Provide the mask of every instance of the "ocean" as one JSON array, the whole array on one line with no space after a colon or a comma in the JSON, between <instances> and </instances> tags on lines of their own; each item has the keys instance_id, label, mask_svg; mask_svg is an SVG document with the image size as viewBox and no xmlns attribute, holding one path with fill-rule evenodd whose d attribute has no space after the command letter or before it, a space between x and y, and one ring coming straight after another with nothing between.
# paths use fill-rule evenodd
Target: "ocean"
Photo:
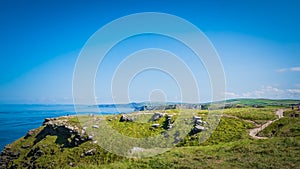
<instances>
[{"instance_id":1,"label":"ocean","mask_svg":"<svg viewBox=\"0 0 300 169\"><path fill-rule=\"evenodd\" d=\"M129 113L134 111L134 108L130 107L131 106L118 107L118 109L112 106L103 105L103 106L89 106L85 105L79 106L76 113L73 105L31 105L23 104L25 105L17 104L19 105L11 104L4 105L0 105L0 150L2 151L5 145L13 142L21 137L25 136L28 130L37 128L42 125L45 118L50 118L69 115L84 114L98 114L100 113L104 115L108 114ZM100 107L100 111L98 108Z\"/></svg>"}]
</instances>

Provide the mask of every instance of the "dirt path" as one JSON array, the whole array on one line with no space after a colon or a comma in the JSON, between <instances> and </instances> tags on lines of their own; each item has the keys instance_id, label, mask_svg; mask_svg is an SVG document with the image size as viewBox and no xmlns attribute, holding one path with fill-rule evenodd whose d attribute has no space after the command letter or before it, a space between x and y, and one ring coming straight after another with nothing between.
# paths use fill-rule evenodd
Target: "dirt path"
<instances>
[{"instance_id":1,"label":"dirt path","mask_svg":"<svg viewBox=\"0 0 300 169\"><path fill-rule=\"evenodd\" d=\"M249 135L252 137L256 139L267 139L267 137L262 137L256 136L257 134L268 126L275 121L276 121L281 118L283 117L283 109L280 109L275 112L275 113L278 117L278 119L271 121L269 121L266 123L257 128L251 129L250 128Z\"/></svg>"}]
</instances>

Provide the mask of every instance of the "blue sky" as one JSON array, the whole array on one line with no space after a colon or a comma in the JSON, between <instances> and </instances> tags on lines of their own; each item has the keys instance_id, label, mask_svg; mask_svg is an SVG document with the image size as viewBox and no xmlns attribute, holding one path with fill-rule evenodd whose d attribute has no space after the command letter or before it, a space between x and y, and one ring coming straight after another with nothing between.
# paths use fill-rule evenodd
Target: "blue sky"
<instances>
[{"instance_id":1,"label":"blue sky","mask_svg":"<svg viewBox=\"0 0 300 169\"><path fill-rule=\"evenodd\" d=\"M42 1L31 0L19 1L0 1L0 46L1 51L0 64L0 103L72 103L72 79L74 67L81 48L93 33L106 24L122 16L140 12L160 12L172 14L187 20L195 25L206 34L216 48L222 62L226 76L228 98L242 97L261 98L300 98L300 31L300 15L299 11L300 3L296 1L279 0L275 1L210 1L148 0L76 1L67 0L63 1L46 0ZM175 101L178 96L171 94L173 90L177 90L171 79L160 73L150 71L141 76L137 76L133 82L130 91L137 101L147 99L150 91L158 88L165 89L170 101ZM106 66L102 68L109 72L102 75L99 72L96 82L97 97L101 98L101 102L110 102L109 95L106 89L106 82L100 79L109 73L110 66L119 61L115 56L120 53L124 54L125 50L117 46L115 54L108 57ZM172 45L160 45L157 41L161 42L169 41L162 38L147 35L133 39L129 42L124 44L135 46L132 50L147 47L163 47L171 50ZM207 82L204 83L206 76L202 67L198 70L193 68L200 64L193 63L191 68L202 85L201 89L203 96L202 101L206 101L210 96ZM150 78L157 78L157 83L140 83ZM189 63L188 58L182 55L182 59Z\"/></svg>"}]
</instances>

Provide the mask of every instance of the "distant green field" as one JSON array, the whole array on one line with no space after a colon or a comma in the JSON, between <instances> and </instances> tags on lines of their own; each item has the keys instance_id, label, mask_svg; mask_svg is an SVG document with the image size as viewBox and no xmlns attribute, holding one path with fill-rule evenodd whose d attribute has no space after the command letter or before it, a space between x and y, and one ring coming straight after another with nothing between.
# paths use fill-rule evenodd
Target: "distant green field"
<instances>
[{"instance_id":1,"label":"distant green field","mask_svg":"<svg viewBox=\"0 0 300 169\"><path fill-rule=\"evenodd\" d=\"M253 106L270 107L289 107L293 104L300 104L300 100L283 99L279 100L263 99L231 99L226 101L226 104L232 104L236 106L236 105L245 106Z\"/></svg>"}]
</instances>

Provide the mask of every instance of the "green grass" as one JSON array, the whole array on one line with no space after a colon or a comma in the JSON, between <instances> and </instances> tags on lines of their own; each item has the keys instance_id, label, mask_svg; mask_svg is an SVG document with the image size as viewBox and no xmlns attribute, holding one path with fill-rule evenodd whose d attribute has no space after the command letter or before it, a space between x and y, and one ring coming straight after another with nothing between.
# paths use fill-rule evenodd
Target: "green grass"
<instances>
[{"instance_id":1,"label":"green grass","mask_svg":"<svg viewBox=\"0 0 300 169\"><path fill-rule=\"evenodd\" d=\"M277 110L273 108L233 108L229 109L224 109L224 111L223 113L228 115L235 116L242 119L249 120L253 121L259 124L262 124L269 120L273 120L277 118L277 114L276 116L274 112Z\"/></svg>"},{"instance_id":2,"label":"green grass","mask_svg":"<svg viewBox=\"0 0 300 169\"><path fill-rule=\"evenodd\" d=\"M80 165L76 168L144 168L160 168L164 169L175 168L225 168L223 169L230 168L299 168L300 164L299 157L300 138L277 138L270 140L249 140L237 141L228 143L209 146L181 147L177 147L166 153L149 158L139 159L126 159L113 163L101 165L99 166L86 164Z\"/></svg>"},{"instance_id":3,"label":"green grass","mask_svg":"<svg viewBox=\"0 0 300 169\"><path fill-rule=\"evenodd\" d=\"M225 143L239 140L243 139L247 139L250 138L248 134L248 129L252 128L255 126L252 124L239 119L226 117L223 118L222 118L218 126L212 134L210 138L203 142L202 139L203 138L205 133L197 133L196 135L192 135L185 138L178 146L190 146L209 145L221 144Z\"/></svg>"},{"instance_id":4,"label":"green grass","mask_svg":"<svg viewBox=\"0 0 300 169\"><path fill-rule=\"evenodd\" d=\"M254 140L248 135L249 129L253 128L256 126L247 120L255 121L257 123L262 123L266 121L275 119L278 117L273 113L277 110L273 108L233 108L224 110L224 114L229 116L222 117L218 126L209 139L198 142L204 137L206 133L200 133L193 135L188 135L172 149L160 155L140 159L136 158L127 158L110 153L91 141L86 142L76 147L71 148L65 147L61 147L57 142L58 136L48 136L38 142L34 146L35 137L44 127L38 128L33 136L26 139L22 138L11 144L12 151L16 152L20 152L20 158L14 160L14 164L17 164L18 168L25 168L21 166L27 163L29 168L71 168L69 164L73 164L77 168L181 168L299 168L300 164L300 118L292 118L288 116L296 111L285 110L285 117L273 123L258 135L271 138L266 140ZM140 138L159 135L165 131L164 124L166 118L162 118L154 122L150 122L151 115L142 115L134 122L119 122L120 115L113 116L97 117L83 116L78 119L77 117L69 117L68 122L72 125L78 125L84 123L91 125L99 119L106 119L106 122L114 129L120 133L133 138ZM208 110L167 110L167 113L174 114L174 120L177 118L180 111L195 115L199 115L206 119L208 114ZM38 150L45 152L41 157L27 155ZM91 149L95 149L95 154L91 156L82 156L82 154ZM159 123L160 127L156 128L150 127L154 123ZM26 149L20 147L23 145L29 145L30 147ZM89 123L91 119L93 123Z\"/></svg>"},{"instance_id":5,"label":"green grass","mask_svg":"<svg viewBox=\"0 0 300 169\"><path fill-rule=\"evenodd\" d=\"M295 137L300 136L300 119L299 117L297 118L290 117L290 114L295 113L296 113L300 114L300 112L295 110L294 111L290 110L286 110L284 114L285 116L282 118L276 121L270 125L258 134L259 136L268 137Z\"/></svg>"},{"instance_id":6,"label":"green grass","mask_svg":"<svg viewBox=\"0 0 300 169\"><path fill-rule=\"evenodd\" d=\"M275 108L282 107L289 107L293 104L299 104L300 102L299 100L284 99L280 100L262 99L231 99L226 101L227 104L232 104L235 108L237 104L243 107L251 107L255 106L262 107L271 107Z\"/></svg>"},{"instance_id":7,"label":"green grass","mask_svg":"<svg viewBox=\"0 0 300 169\"><path fill-rule=\"evenodd\" d=\"M164 131L163 127L163 123L165 119L166 118L161 118L158 120L154 122L148 122L148 121L151 117L151 116L146 119L138 119L139 121L143 121L143 123L135 122L119 122L119 118L118 118L114 120L108 121L108 124L112 126L112 128L119 132L120 133L127 136L137 138L141 138L158 135L159 134ZM161 125L157 128L153 128L152 125L154 123L159 124ZM145 122L146 120L147 122L147 123Z\"/></svg>"}]
</instances>

